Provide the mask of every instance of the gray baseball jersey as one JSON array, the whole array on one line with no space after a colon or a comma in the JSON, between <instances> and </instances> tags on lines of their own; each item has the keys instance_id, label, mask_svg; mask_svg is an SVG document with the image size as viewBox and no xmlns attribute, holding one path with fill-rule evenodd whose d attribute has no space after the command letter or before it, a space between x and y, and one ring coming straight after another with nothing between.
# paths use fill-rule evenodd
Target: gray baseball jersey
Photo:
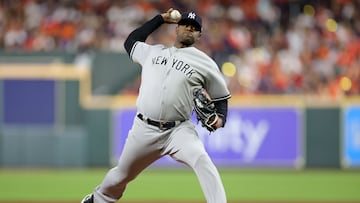
<instances>
[{"instance_id":1,"label":"gray baseball jersey","mask_svg":"<svg viewBox=\"0 0 360 203\"><path fill-rule=\"evenodd\" d=\"M130 130L117 166L109 170L103 181L94 191L94 203L112 203L121 198L128 183L132 180L147 167L155 161L166 155L170 156L175 160L185 164L193 169L199 181L208 203L227 203L226 196L219 173L211 160L198 136L193 123L189 120L193 106L193 91L197 88L204 87L214 101L223 100L230 98L230 94L223 77L214 61L204 53L194 47L181 48L171 47L166 47L162 45L149 45L137 39L135 43L128 47L127 51L134 62L139 63L142 67L140 92L136 103L138 113ZM149 24L159 25L163 22L162 16L156 16ZM164 129L160 121L175 124L168 128Z\"/></svg>"},{"instance_id":2,"label":"gray baseball jersey","mask_svg":"<svg viewBox=\"0 0 360 203\"><path fill-rule=\"evenodd\" d=\"M141 85L137 105L139 111L148 117L157 120L173 121L176 120L185 120L190 117L192 104L192 94L194 89L202 86L206 89L213 100L228 99L230 95L223 77L218 68L217 64L209 57L204 53L194 47L190 47L178 49L175 47L168 48L162 45L151 45L141 42L137 42L134 46L130 56L134 62L139 63L142 67ZM159 99L153 100L150 98L157 98ZM177 88L177 91L172 91Z\"/></svg>"}]
</instances>

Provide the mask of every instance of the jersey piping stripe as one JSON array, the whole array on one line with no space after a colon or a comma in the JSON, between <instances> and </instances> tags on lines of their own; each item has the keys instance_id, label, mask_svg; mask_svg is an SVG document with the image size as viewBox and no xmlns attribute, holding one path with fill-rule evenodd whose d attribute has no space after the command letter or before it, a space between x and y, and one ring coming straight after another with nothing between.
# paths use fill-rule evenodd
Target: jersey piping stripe
<instances>
[{"instance_id":1,"label":"jersey piping stripe","mask_svg":"<svg viewBox=\"0 0 360 203\"><path fill-rule=\"evenodd\" d=\"M138 40L137 43L136 41L132 48L130 53L130 57L132 60L133 58L132 59L133 54L133 53L135 49L135 48L139 42Z\"/></svg>"},{"instance_id":2,"label":"jersey piping stripe","mask_svg":"<svg viewBox=\"0 0 360 203\"><path fill-rule=\"evenodd\" d=\"M230 94L225 96L217 98L212 98L212 101L218 101L226 99L228 99L232 96Z\"/></svg>"}]
</instances>

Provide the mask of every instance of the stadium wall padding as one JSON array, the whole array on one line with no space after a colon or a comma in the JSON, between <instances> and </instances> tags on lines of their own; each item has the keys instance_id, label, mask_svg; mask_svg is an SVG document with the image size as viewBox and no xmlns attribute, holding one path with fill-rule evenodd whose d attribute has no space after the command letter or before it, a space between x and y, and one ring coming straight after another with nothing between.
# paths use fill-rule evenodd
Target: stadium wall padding
<instances>
[{"instance_id":1,"label":"stadium wall padding","mask_svg":"<svg viewBox=\"0 0 360 203\"><path fill-rule=\"evenodd\" d=\"M310 107L306 109L305 117L306 133L305 131L306 139L306 144L305 142L306 150L306 167L325 167L336 168L340 167L340 157L341 123L341 115L339 107L334 107L318 108Z\"/></svg>"},{"instance_id":2,"label":"stadium wall padding","mask_svg":"<svg viewBox=\"0 0 360 203\"><path fill-rule=\"evenodd\" d=\"M60 70L76 68L73 64L78 55L73 53L0 53L0 167L91 167L108 166L114 163L111 156L114 122L113 113L123 109L109 98L118 96L118 92L139 74L140 69L130 61L126 54L112 53L92 53L93 65L87 70L91 72L91 77L89 81L84 75L75 76L64 74L63 76L55 75L49 78L41 78L41 71L38 78L32 76L28 78L12 76L10 78L1 70L8 70L5 64L16 64L22 67L26 67L30 64L39 64L52 67L54 63L71 64L71 68L65 65ZM303 167L320 167L337 168L342 166L343 157L342 156L343 116L342 111L348 107L340 103L331 107L299 105L295 107L300 113L303 122L299 124L302 129L301 134L304 163ZM54 115L54 119L49 122L32 122L31 118L38 116L35 111L27 111L23 108L16 108L28 105L37 107L40 115ZM13 93L24 91L23 87L26 82L33 82L41 86L34 85L30 91L28 97L16 97ZM41 97L48 98L48 102L53 101L53 109L43 108ZM135 100L124 101L122 96L117 102L135 107ZM53 98L49 98L49 92L42 90L49 88L48 84L53 84ZM7 120L6 114L10 109L11 116L18 115L18 117ZM22 112L31 119L15 122L21 120ZM265 101L263 105L251 107L254 109L268 107ZM285 98L281 97L277 106L281 107ZM11 81L11 89L5 84ZM263 99L258 97L252 97L258 101ZM86 88L91 91L86 94ZM7 94L15 96L8 98ZM31 105L26 102L36 102ZM100 95L96 99L93 95ZM299 95L299 100L303 99Z\"/></svg>"}]
</instances>

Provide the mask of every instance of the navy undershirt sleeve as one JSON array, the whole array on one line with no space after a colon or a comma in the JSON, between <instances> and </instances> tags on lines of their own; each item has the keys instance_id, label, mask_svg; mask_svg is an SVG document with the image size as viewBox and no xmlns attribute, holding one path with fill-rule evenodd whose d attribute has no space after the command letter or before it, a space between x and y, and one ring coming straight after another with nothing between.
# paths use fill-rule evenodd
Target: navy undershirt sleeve
<instances>
[{"instance_id":1,"label":"navy undershirt sleeve","mask_svg":"<svg viewBox=\"0 0 360 203\"><path fill-rule=\"evenodd\" d=\"M155 30L161 26L164 22L164 21L161 15L160 14L148 21L138 28L131 32L125 41L124 44L125 49L129 56L131 56L130 55L132 48L137 41L145 42L145 41L150 34Z\"/></svg>"},{"instance_id":2,"label":"navy undershirt sleeve","mask_svg":"<svg viewBox=\"0 0 360 203\"><path fill-rule=\"evenodd\" d=\"M227 115L228 109L228 100L226 99L224 100L215 101L214 104L216 108L216 111L221 118L222 118L223 122L223 128L226 122Z\"/></svg>"}]
</instances>

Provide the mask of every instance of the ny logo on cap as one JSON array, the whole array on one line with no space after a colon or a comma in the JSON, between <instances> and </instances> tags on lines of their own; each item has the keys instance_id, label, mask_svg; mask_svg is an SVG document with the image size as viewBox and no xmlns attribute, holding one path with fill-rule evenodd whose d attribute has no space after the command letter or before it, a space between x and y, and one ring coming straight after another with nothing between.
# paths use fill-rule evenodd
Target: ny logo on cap
<instances>
[{"instance_id":1,"label":"ny logo on cap","mask_svg":"<svg viewBox=\"0 0 360 203\"><path fill-rule=\"evenodd\" d=\"M196 15L194 12L190 12L188 15L188 18L195 19Z\"/></svg>"}]
</instances>

